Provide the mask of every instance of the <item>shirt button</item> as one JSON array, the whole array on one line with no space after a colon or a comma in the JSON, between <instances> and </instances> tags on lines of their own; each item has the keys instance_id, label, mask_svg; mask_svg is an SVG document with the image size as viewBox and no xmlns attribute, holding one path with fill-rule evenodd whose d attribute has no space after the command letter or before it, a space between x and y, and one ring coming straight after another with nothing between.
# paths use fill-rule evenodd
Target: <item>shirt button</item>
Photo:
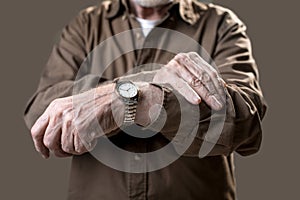
<instances>
[{"instance_id":1,"label":"shirt button","mask_svg":"<svg viewBox=\"0 0 300 200\"><path fill-rule=\"evenodd\" d=\"M135 155L134 158L134 160L138 161L142 158L138 155Z\"/></svg>"},{"instance_id":2,"label":"shirt button","mask_svg":"<svg viewBox=\"0 0 300 200\"><path fill-rule=\"evenodd\" d=\"M137 32L136 34L136 38L139 39L141 39L141 33Z\"/></svg>"}]
</instances>

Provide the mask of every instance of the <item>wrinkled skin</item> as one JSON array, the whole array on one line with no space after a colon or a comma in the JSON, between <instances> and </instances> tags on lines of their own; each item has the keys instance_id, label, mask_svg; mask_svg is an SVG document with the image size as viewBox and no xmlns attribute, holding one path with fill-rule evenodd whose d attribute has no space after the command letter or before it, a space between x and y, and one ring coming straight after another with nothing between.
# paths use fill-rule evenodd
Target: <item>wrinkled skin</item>
<instances>
[{"instance_id":1,"label":"wrinkled skin","mask_svg":"<svg viewBox=\"0 0 300 200\"><path fill-rule=\"evenodd\" d=\"M158 83L162 83L169 84L175 89L191 103L194 104L198 104L202 101L206 102L213 110L220 110L224 105L226 99L225 92L225 83L215 69L201 58L198 54L194 52L188 53L181 53L177 55L166 65L159 70L154 78L154 82Z\"/></svg>"},{"instance_id":2,"label":"wrinkled skin","mask_svg":"<svg viewBox=\"0 0 300 200\"><path fill-rule=\"evenodd\" d=\"M84 93L64 98L60 98L53 101L34 125L31 130L32 135L36 150L41 153L44 158L48 158L51 151L58 157L63 157L82 154L90 150L95 146L97 138L101 136L101 134L106 134L118 128L117 124L121 124L123 118L122 114L123 104L114 92L114 84L111 84L102 86ZM120 108L119 116L112 116L111 104ZM95 131L95 127L100 127L103 129L100 131Z\"/></svg>"},{"instance_id":3,"label":"wrinkled skin","mask_svg":"<svg viewBox=\"0 0 300 200\"><path fill-rule=\"evenodd\" d=\"M124 105L122 101L115 93L115 83L100 86L92 90L76 95L54 100L36 122L31 130L32 137L37 151L45 158L49 157L51 152L58 157L64 157L74 155L79 155L89 151L96 145L97 139L103 134L107 134L117 129L122 123L124 115ZM178 54L166 65L156 72L153 82L158 83L169 84L183 96L192 104L198 104L204 101L214 110L220 110L224 106L225 100L225 83L215 69L207 63L195 52ZM140 125L146 125L152 122L148 114L150 109L154 106L162 102L162 90L143 82L141 89L142 97L138 105L136 120ZM95 127L101 127L101 131L95 129ZM111 108L119 110L114 113Z\"/></svg>"}]
</instances>

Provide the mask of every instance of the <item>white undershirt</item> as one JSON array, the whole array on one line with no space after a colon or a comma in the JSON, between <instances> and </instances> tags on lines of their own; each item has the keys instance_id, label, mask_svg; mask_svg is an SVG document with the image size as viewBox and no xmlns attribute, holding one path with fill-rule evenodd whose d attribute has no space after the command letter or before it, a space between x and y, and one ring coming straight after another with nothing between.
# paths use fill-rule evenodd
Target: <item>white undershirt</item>
<instances>
[{"instance_id":1,"label":"white undershirt","mask_svg":"<svg viewBox=\"0 0 300 200\"><path fill-rule=\"evenodd\" d=\"M144 36L146 37L155 26L162 22L165 18L157 20L149 20L136 17L136 19L140 24L142 28Z\"/></svg>"}]
</instances>

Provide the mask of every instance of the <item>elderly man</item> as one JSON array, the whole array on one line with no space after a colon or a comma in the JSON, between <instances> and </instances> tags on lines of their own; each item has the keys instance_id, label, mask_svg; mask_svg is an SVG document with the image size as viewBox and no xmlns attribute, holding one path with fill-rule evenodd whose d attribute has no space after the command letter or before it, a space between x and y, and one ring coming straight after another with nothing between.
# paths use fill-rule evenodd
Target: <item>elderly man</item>
<instances>
[{"instance_id":1,"label":"elderly man","mask_svg":"<svg viewBox=\"0 0 300 200\"><path fill-rule=\"evenodd\" d=\"M115 0L103 2L99 5L85 9L63 30L60 42L55 46L43 73L38 89L29 102L25 111L25 121L31 132L36 150L46 159L52 153L58 157L73 156L68 200L112 199L148 199L159 200L170 199L174 200L189 199L235 199L235 187L233 151L245 156L258 152L261 141L261 122L266 109L258 81L258 71L252 55L250 42L245 32L245 26L230 10L211 4L206 4L191 0ZM161 165L168 156L160 158L159 154L153 158L139 157L171 145L166 154L175 157L169 164ZM107 138L114 146L136 155L132 157L110 153L100 138ZM209 151L200 156L201 147L211 143ZM115 161L106 163L96 155L108 153L105 158ZM224 116L219 135L216 127ZM121 50L129 47L129 51ZM117 162L117 166L110 165ZM109 45L100 45L108 42Z\"/></svg>"}]
</instances>

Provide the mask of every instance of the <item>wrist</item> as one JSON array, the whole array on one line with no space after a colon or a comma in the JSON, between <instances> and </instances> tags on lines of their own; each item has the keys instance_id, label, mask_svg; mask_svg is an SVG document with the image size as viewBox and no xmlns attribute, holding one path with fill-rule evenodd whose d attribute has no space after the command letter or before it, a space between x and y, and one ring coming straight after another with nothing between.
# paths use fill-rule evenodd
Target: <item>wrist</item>
<instances>
[{"instance_id":1,"label":"wrist","mask_svg":"<svg viewBox=\"0 0 300 200\"><path fill-rule=\"evenodd\" d=\"M135 84L137 84L140 90L139 100L138 102L136 116L135 123L144 127L148 126L156 120L160 113L162 104L163 104L163 91L158 87L148 83L144 83L138 82Z\"/></svg>"},{"instance_id":2,"label":"wrist","mask_svg":"<svg viewBox=\"0 0 300 200\"><path fill-rule=\"evenodd\" d=\"M108 128L113 130L118 128L119 127L123 124L125 108L124 102L122 100L117 94L115 91L116 83L108 83L110 84L100 86L96 88L95 97L94 95L96 107L99 108L97 112L100 113L105 112L106 114L106 119L101 119L101 118L98 120L111 121L112 127Z\"/></svg>"},{"instance_id":3,"label":"wrist","mask_svg":"<svg viewBox=\"0 0 300 200\"><path fill-rule=\"evenodd\" d=\"M137 106L135 118L135 123L141 126L145 127L149 125L155 121L159 115L161 111L161 107L163 103L164 98L163 96L163 92L161 88L153 85L146 82L133 82L138 87L139 91L138 101ZM114 119L118 128L123 124L124 120L125 106L126 108L124 101L118 95L115 90L116 83L112 83L105 86L106 90L110 93L111 103L111 108ZM103 88L96 88L100 91L103 91Z\"/></svg>"}]
</instances>

